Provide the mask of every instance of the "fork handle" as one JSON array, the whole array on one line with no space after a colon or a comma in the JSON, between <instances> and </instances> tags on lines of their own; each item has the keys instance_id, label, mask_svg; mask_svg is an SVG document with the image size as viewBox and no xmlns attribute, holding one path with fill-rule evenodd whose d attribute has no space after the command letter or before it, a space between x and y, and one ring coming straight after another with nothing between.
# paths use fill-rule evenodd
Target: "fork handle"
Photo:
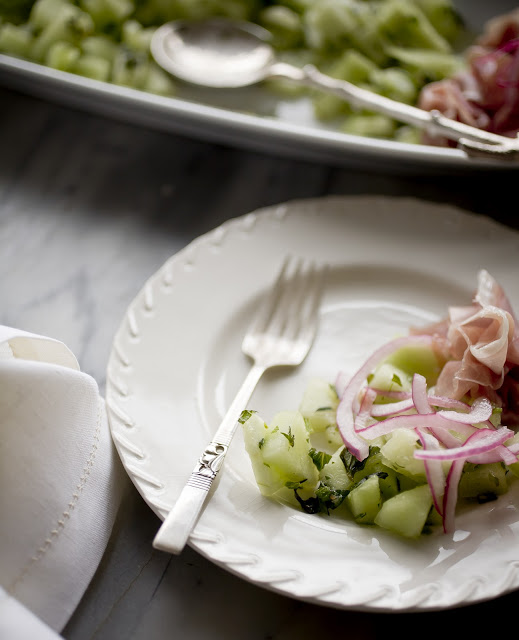
<instances>
[{"instance_id":1,"label":"fork handle","mask_svg":"<svg viewBox=\"0 0 519 640\"><path fill-rule=\"evenodd\" d=\"M184 548L202 510L206 499L222 465L229 446L237 427L240 414L249 400L258 382L266 368L255 364L250 370L221 423L213 439L204 450L197 462L188 480L174 506L165 519L154 539L153 546L157 549L178 555Z\"/></svg>"}]
</instances>

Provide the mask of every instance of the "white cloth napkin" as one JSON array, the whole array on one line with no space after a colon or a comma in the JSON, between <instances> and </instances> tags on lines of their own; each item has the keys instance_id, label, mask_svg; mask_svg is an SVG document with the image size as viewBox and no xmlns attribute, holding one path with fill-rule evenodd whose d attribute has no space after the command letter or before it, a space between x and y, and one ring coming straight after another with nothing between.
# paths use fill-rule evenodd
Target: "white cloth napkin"
<instances>
[{"instance_id":1,"label":"white cloth napkin","mask_svg":"<svg viewBox=\"0 0 519 640\"><path fill-rule=\"evenodd\" d=\"M83 595L97 568L109 538L120 501L125 478L119 459L111 441L104 402L95 379L81 371L75 356L62 342L0 325L0 638L21 640L58 637Z\"/></svg>"}]
</instances>

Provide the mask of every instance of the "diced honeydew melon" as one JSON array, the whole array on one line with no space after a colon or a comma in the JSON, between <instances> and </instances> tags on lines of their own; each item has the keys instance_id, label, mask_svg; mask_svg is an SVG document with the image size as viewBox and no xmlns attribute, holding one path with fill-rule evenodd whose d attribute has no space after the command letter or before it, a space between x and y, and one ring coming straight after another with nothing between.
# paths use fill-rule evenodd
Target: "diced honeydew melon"
<instances>
[{"instance_id":1,"label":"diced honeydew melon","mask_svg":"<svg viewBox=\"0 0 519 640\"><path fill-rule=\"evenodd\" d=\"M404 0L389 0L388 2L382 3L377 14L377 21L379 37L383 40L395 45L412 48L419 48L430 49L443 52L451 52L451 47L448 41L434 28L427 17L415 3Z\"/></svg>"},{"instance_id":2,"label":"diced honeydew melon","mask_svg":"<svg viewBox=\"0 0 519 640\"><path fill-rule=\"evenodd\" d=\"M75 73L93 79L103 81L108 81L110 76L111 68L110 62L104 58L98 56L88 55L82 55L77 61L74 67Z\"/></svg>"},{"instance_id":3,"label":"diced honeydew melon","mask_svg":"<svg viewBox=\"0 0 519 640\"><path fill-rule=\"evenodd\" d=\"M261 493L268 496L273 494L285 484L277 471L266 465L263 459L262 450L265 440L269 433L269 428L265 421L255 412L251 412L247 419L242 421L244 441L245 448L249 456L256 482Z\"/></svg>"},{"instance_id":4,"label":"diced honeydew melon","mask_svg":"<svg viewBox=\"0 0 519 640\"><path fill-rule=\"evenodd\" d=\"M519 462L516 463L512 464L511 464L507 466L507 467L514 476L519 477ZM510 446L512 444L519 442L519 433L518 433L504 443L506 446Z\"/></svg>"},{"instance_id":5,"label":"diced honeydew melon","mask_svg":"<svg viewBox=\"0 0 519 640\"><path fill-rule=\"evenodd\" d=\"M156 64L152 61L148 62L147 72L144 81L139 88L145 91L159 95L166 96L173 96L175 93L175 85L171 77L167 74Z\"/></svg>"},{"instance_id":6,"label":"diced honeydew melon","mask_svg":"<svg viewBox=\"0 0 519 640\"><path fill-rule=\"evenodd\" d=\"M475 498L481 501L493 500L497 495L505 494L508 490L508 484L506 476L506 466L502 463L478 464L465 463L458 487L458 496L461 498Z\"/></svg>"},{"instance_id":7,"label":"diced honeydew melon","mask_svg":"<svg viewBox=\"0 0 519 640\"><path fill-rule=\"evenodd\" d=\"M443 524L443 519L441 515L433 505L426 519L425 526L435 527Z\"/></svg>"},{"instance_id":8,"label":"diced honeydew melon","mask_svg":"<svg viewBox=\"0 0 519 640\"><path fill-rule=\"evenodd\" d=\"M392 137L396 128L396 122L388 116L381 114L362 113L356 114L346 115L340 131L351 134L361 136L383 138L388 138Z\"/></svg>"},{"instance_id":9,"label":"diced honeydew melon","mask_svg":"<svg viewBox=\"0 0 519 640\"><path fill-rule=\"evenodd\" d=\"M323 433L323 435L326 444L333 450L337 449L339 447L343 445L343 440L336 424L328 425Z\"/></svg>"},{"instance_id":10,"label":"diced honeydew melon","mask_svg":"<svg viewBox=\"0 0 519 640\"><path fill-rule=\"evenodd\" d=\"M263 458L265 463L279 469L280 473L290 482L296 482L305 480L306 487L315 487L319 477L319 473L309 454L311 448L309 438L304 419L301 413L296 411L283 411L276 414L271 423L270 431L262 449Z\"/></svg>"},{"instance_id":11,"label":"diced honeydew melon","mask_svg":"<svg viewBox=\"0 0 519 640\"><path fill-rule=\"evenodd\" d=\"M304 26L306 33L306 38L310 48L321 51L331 50L336 51L344 50L349 44L352 49L353 42L358 36L362 22L359 9L371 10L370 5L360 6L344 3L338 3L333 0L322 0L318 3L314 3L304 14Z\"/></svg>"},{"instance_id":12,"label":"diced honeydew melon","mask_svg":"<svg viewBox=\"0 0 519 640\"><path fill-rule=\"evenodd\" d=\"M464 68L465 64L462 56L457 56L447 53L429 50L417 49L411 49L403 47L388 47L387 52L400 64L414 76L425 78L431 81L439 80L451 76L460 71Z\"/></svg>"},{"instance_id":13,"label":"diced honeydew melon","mask_svg":"<svg viewBox=\"0 0 519 640\"><path fill-rule=\"evenodd\" d=\"M36 0L31 9L29 20L30 24L35 31L39 32L54 21L59 14L60 17L64 13L74 14L75 10L67 0Z\"/></svg>"},{"instance_id":14,"label":"diced honeydew melon","mask_svg":"<svg viewBox=\"0 0 519 640\"><path fill-rule=\"evenodd\" d=\"M379 478L375 473L363 480L349 492L346 498L349 509L356 522L364 524L373 524L378 513L382 505L382 498L379 483Z\"/></svg>"},{"instance_id":15,"label":"diced honeydew melon","mask_svg":"<svg viewBox=\"0 0 519 640\"><path fill-rule=\"evenodd\" d=\"M119 24L132 14L135 8L134 3L130 0L80 0L80 6L91 15L98 29L102 30L107 26L114 23Z\"/></svg>"},{"instance_id":16,"label":"diced honeydew melon","mask_svg":"<svg viewBox=\"0 0 519 640\"><path fill-rule=\"evenodd\" d=\"M441 370L442 364L432 349L425 345L417 344L410 344L399 349L383 361L384 363L392 365L401 371L405 372L410 383L415 373L422 375L426 378L428 387L435 384Z\"/></svg>"},{"instance_id":17,"label":"diced honeydew melon","mask_svg":"<svg viewBox=\"0 0 519 640\"><path fill-rule=\"evenodd\" d=\"M339 400L334 387L328 382L322 379L314 378L309 381L305 390L298 409L305 419L308 428L310 432L322 432L330 425L335 426L336 416L336 411Z\"/></svg>"},{"instance_id":18,"label":"diced honeydew melon","mask_svg":"<svg viewBox=\"0 0 519 640\"><path fill-rule=\"evenodd\" d=\"M497 428L501 426L502 410L502 408L498 407L493 407L492 412L492 413L489 419L493 426ZM517 433L516 436L518 435Z\"/></svg>"},{"instance_id":19,"label":"diced honeydew melon","mask_svg":"<svg viewBox=\"0 0 519 640\"><path fill-rule=\"evenodd\" d=\"M373 448L370 448L370 454L366 460L363 467L355 472L353 478L354 483L358 483L362 479L371 475L377 474L379 478L379 484L381 493L383 498L387 499L397 494L400 489L400 485L397 473L391 468L385 464L382 454L377 447L372 454Z\"/></svg>"},{"instance_id":20,"label":"diced honeydew melon","mask_svg":"<svg viewBox=\"0 0 519 640\"><path fill-rule=\"evenodd\" d=\"M7 22L0 25L0 52L4 52L21 57L28 57L30 53L33 36L30 30L23 26L18 26Z\"/></svg>"},{"instance_id":21,"label":"diced honeydew melon","mask_svg":"<svg viewBox=\"0 0 519 640\"><path fill-rule=\"evenodd\" d=\"M250 457L255 477L261 492L265 495L272 495L288 485L292 489L301 483L300 492L303 498L314 492L319 480L319 472L310 455L310 445L305 423L303 416L299 412L285 411L275 415L270 426L265 423L263 419L253 412L243 424L243 430L246 449Z\"/></svg>"},{"instance_id":22,"label":"diced honeydew melon","mask_svg":"<svg viewBox=\"0 0 519 640\"><path fill-rule=\"evenodd\" d=\"M412 382L411 378L405 371L390 363L381 363L375 370L368 380L370 386L378 390L385 391L393 391L397 392L404 391L410 391ZM377 398L377 402L384 402L393 401L392 398L381 395Z\"/></svg>"},{"instance_id":23,"label":"diced honeydew melon","mask_svg":"<svg viewBox=\"0 0 519 640\"><path fill-rule=\"evenodd\" d=\"M375 524L381 527L410 538L414 538L420 535L429 516L432 505L432 497L430 489L427 484L423 484L407 491L402 492L384 502L374 520Z\"/></svg>"},{"instance_id":24,"label":"diced honeydew melon","mask_svg":"<svg viewBox=\"0 0 519 640\"><path fill-rule=\"evenodd\" d=\"M395 132L395 141L402 142L408 144L419 144L421 141L421 131L417 127L413 127L408 125L404 125L398 127Z\"/></svg>"},{"instance_id":25,"label":"diced honeydew melon","mask_svg":"<svg viewBox=\"0 0 519 640\"><path fill-rule=\"evenodd\" d=\"M353 485L353 480L347 471L341 457L341 454L344 449L343 445L333 454L327 464L324 465L320 472L320 478L321 482L327 485L331 489L335 491L344 491L350 489Z\"/></svg>"},{"instance_id":26,"label":"diced honeydew melon","mask_svg":"<svg viewBox=\"0 0 519 640\"><path fill-rule=\"evenodd\" d=\"M77 63L81 55L81 52L79 48L66 42L57 41L51 46L46 54L45 63L50 67L64 71L74 71Z\"/></svg>"},{"instance_id":27,"label":"diced honeydew melon","mask_svg":"<svg viewBox=\"0 0 519 640\"><path fill-rule=\"evenodd\" d=\"M398 481L399 491L400 492L406 491L416 487L418 485L423 484L423 478L413 478L404 474L396 472Z\"/></svg>"},{"instance_id":28,"label":"diced honeydew melon","mask_svg":"<svg viewBox=\"0 0 519 640\"><path fill-rule=\"evenodd\" d=\"M441 363L433 351L429 347L421 345L407 345L399 349L383 361L375 370L369 379L369 384L374 388L386 391L411 391L412 382L415 372L425 377L429 387L435 384L441 369ZM387 402L392 398L382 396L377 399L378 402Z\"/></svg>"},{"instance_id":29,"label":"diced honeydew melon","mask_svg":"<svg viewBox=\"0 0 519 640\"><path fill-rule=\"evenodd\" d=\"M375 91L380 94L395 100L409 104L414 104L416 101L418 90L412 79L411 75L404 69L395 67L384 69L378 69L373 72L370 79Z\"/></svg>"},{"instance_id":30,"label":"diced honeydew melon","mask_svg":"<svg viewBox=\"0 0 519 640\"><path fill-rule=\"evenodd\" d=\"M451 0L415 0L416 3L427 17L434 28L445 38L450 42L454 42L460 34L463 26L463 20L460 14L452 4Z\"/></svg>"},{"instance_id":31,"label":"diced honeydew melon","mask_svg":"<svg viewBox=\"0 0 519 640\"><path fill-rule=\"evenodd\" d=\"M297 12L286 6L278 5L270 5L261 10L259 14L259 24L270 32L272 38L271 43L277 49L291 49L296 48L302 44L304 40L304 31L301 17Z\"/></svg>"},{"instance_id":32,"label":"diced honeydew melon","mask_svg":"<svg viewBox=\"0 0 519 640\"><path fill-rule=\"evenodd\" d=\"M153 28L145 28L136 20L131 19L125 21L122 26L121 41L134 51L146 53L149 51L151 42L155 29Z\"/></svg>"},{"instance_id":33,"label":"diced honeydew melon","mask_svg":"<svg viewBox=\"0 0 519 640\"><path fill-rule=\"evenodd\" d=\"M75 6L65 4L55 20L46 25L33 41L31 49L31 57L38 62L44 61L46 55L51 46L57 42L68 42L74 45L84 37L94 33L94 24L90 15Z\"/></svg>"},{"instance_id":34,"label":"diced honeydew melon","mask_svg":"<svg viewBox=\"0 0 519 640\"><path fill-rule=\"evenodd\" d=\"M112 63L118 51L118 45L108 37L103 35L98 35L94 36L90 36L82 40L81 45L81 50L87 55L105 59Z\"/></svg>"},{"instance_id":35,"label":"diced honeydew melon","mask_svg":"<svg viewBox=\"0 0 519 640\"><path fill-rule=\"evenodd\" d=\"M418 436L414 430L406 429L395 429L380 450L385 464L394 470L408 477L417 482L425 482L426 478L424 462L414 457L414 452L420 448L418 444Z\"/></svg>"}]
</instances>

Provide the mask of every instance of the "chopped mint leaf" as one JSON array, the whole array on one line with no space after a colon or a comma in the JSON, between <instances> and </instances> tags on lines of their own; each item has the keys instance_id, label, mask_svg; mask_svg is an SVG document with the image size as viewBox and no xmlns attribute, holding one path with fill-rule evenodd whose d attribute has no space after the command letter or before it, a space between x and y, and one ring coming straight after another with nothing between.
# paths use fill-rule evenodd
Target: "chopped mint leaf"
<instances>
[{"instance_id":1,"label":"chopped mint leaf","mask_svg":"<svg viewBox=\"0 0 519 640\"><path fill-rule=\"evenodd\" d=\"M395 373L394 373L392 377L392 382L399 385L400 386L402 386L401 378Z\"/></svg>"},{"instance_id":2,"label":"chopped mint leaf","mask_svg":"<svg viewBox=\"0 0 519 640\"><path fill-rule=\"evenodd\" d=\"M316 409L316 412L323 411L333 410L331 406L323 406L325 407L320 407Z\"/></svg>"},{"instance_id":3,"label":"chopped mint leaf","mask_svg":"<svg viewBox=\"0 0 519 640\"><path fill-rule=\"evenodd\" d=\"M319 471L328 463L331 458L331 455L321 451L318 451L314 448L310 448L309 455L312 459L315 465Z\"/></svg>"},{"instance_id":4,"label":"chopped mint leaf","mask_svg":"<svg viewBox=\"0 0 519 640\"><path fill-rule=\"evenodd\" d=\"M329 512L330 508L332 510L337 508L343 501L346 496L349 492L348 490L334 490L324 484L321 484L316 491L316 495L321 505L321 511Z\"/></svg>"},{"instance_id":5,"label":"chopped mint leaf","mask_svg":"<svg viewBox=\"0 0 519 640\"><path fill-rule=\"evenodd\" d=\"M357 472L363 470L369 458L374 455L380 452L380 448L376 446L369 446L369 456L363 460L361 462L351 454L346 448L341 452L340 456L345 466L346 470L351 478Z\"/></svg>"},{"instance_id":6,"label":"chopped mint leaf","mask_svg":"<svg viewBox=\"0 0 519 640\"><path fill-rule=\"evenodd\" d=\"M290 489L296 490L301 488L301 485L307 481L307 479L306 478L299 481L287 481L285 484L286 487Z\"/></svg>"},{"instance_id":7,"label":"chopped mint leaf","mask_svg":"<svg viewBox=\"0 0 519 640\"><path fill-rule=\"evenodd\" d=\"M321 483L316 490L315 495L307 499L303 499L298 493L299 487L294 487L294 494L296 499L299 503L303 511L310 514L320 513L321 512L329 514L330 510L336 509L343 501L349 492L348 490L333 490L325 484Z\"/></svg>"},{"instance_id":8,"label":"chopped mint leaf","mask_svg":"<svg viewBox=\"0 0 519 640\"><path fill-rule=\"evenodd\" d=\"M238 420L239 424L243 424L249 420L253 413L257 412L253 410L243 410Z\"/></svg>"},{"instance_id":9,"label":"chopped mint leaf","mask_svg":"<svg viewBox=\"0 0 519 640\"><path fill-rule=\"evenodd\" d=\"M283 436L285 436L288 441L290 446L293 447L294 447L295 441L295 437L292 433L291 428L290 426L289 429L288 433L281 432Z\"/></svg>"},{"instance_id":10,"label":"chopped mint leaf","mask_svg":"<svg viewBox=\"0 0 519 640\"><path fill-rule=\"evenodd\" d=\"M303 511L309 514L313 514L318 513L321 509L321 503L317 497L311 497L305 500L300 497L296 489L295 488L294 493L296 499L300 504Z\"/></svg>"},{"instance_id":11,"label":"chopped mint leaf","mask_svg":"<svg viewBox=\"0 0 519 640\"><path fill-rule=\"evenodd\" d=\"M258 445L259 449L262 449L263 445L264 447L265 442L265 438L263 438L259 441Z\"/></svg>"},{"instance_id":12,"label":"chopped mint leaf","mask_svg":"<svg viewBox=\"0 0 519 640\"><path fill-rule=\"evenodd\" d=\"M498 407L494 407L492 411L492 415L490 417L490 421L496 428L500 426L501 424L501 420L502 408Z\"/></svg>"}]
</instances>

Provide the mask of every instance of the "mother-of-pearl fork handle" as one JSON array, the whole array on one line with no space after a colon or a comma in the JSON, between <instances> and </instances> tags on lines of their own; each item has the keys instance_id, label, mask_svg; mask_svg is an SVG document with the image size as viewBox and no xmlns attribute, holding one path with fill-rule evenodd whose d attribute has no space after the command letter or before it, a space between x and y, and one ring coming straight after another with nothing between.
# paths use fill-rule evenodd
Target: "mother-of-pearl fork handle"
<instances>
[{"instance_id":1,"label":"mother-of-pearl fork handle","mask_svg":"<svg viewBox=\"0 0 519 640\"><path fill-rule=\"evenodd\" d=\"M178 555L183 550L201 512L209 491L215 480L221 467L238 423L238 418L248 402L259 380L267 367L254 364L244 381L213 438L201 455L180 495L173 508L167 516L154 539L153 546L157 549Z\"/></svg>"}]
</instances>

